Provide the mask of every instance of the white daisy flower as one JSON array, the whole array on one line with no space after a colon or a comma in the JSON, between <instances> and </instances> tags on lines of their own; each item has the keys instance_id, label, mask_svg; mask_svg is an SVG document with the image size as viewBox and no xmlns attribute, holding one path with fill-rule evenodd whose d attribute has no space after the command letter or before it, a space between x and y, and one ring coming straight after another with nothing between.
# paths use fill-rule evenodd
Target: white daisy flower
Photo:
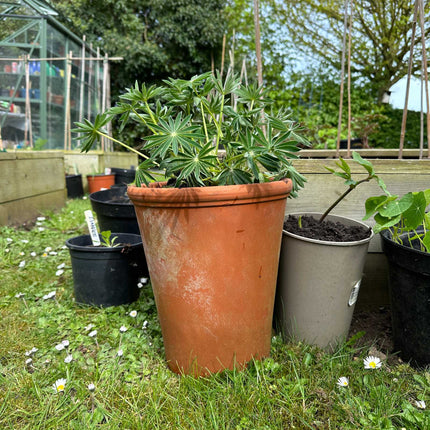
<instances>
[{"instance_id":1,"label":"white daisy flower","mask_svg":"<svg viewBox=\"0 0 430 430\"><path fill-rule=\"evenodd\" d=\"M62 344L66 347L69 346L70 342L66 339L64 340L62 340L61 343Z\"/></svg>"},{"instance_id":2,"label":"white daisy flower","mask_svg":"<svg viewBox=\"0 0 430 430\"><path fill-rule=\"evenodd\" d=\"M65 349L65 347L61 342L59 345L58 343L55 347L55 348L57 351L61 351Z\"/></svg>"},{"instance_id":3,"label":"white daisy flower","mask_svg":"<svg viewBox=\"0 0 430 430\"><path fill-rule=\"evenodd\" d=\"M60 269L61 270L57 270L55 274L57 276L61 276L64 272L64 270Z\"/></svg>"},{"instance_id":4,"label":"white daisy flower","mask_svg":"<svg viewBox=\"0 0 430 430\"><path fill-rule=\"evenodd\" d=\"M14 241L10 238L6 238L6 240L9 244L10 243Z\"/></svg>"},{"instance_id":5,"label":"white daisy flower","mask_svg":"<svg viewBox=\"0 0 430 430\"><path fill-rule=\"evenodd\" d=\"M32 251L34 252L32 252L29 254L33 257L36 257L37 256L36 252Z\"/></svg>"},{"instance_id":6,"label":"white daisy flower","mask_svg":"<svg viewBox=\"0 0 430 430\"><path fill-rule=\"evenodd\" d=\"M134 318L137 316L137 312L138 311L134 310L130 312L129 315L130 316Z\"/></svg>"},{"instance_id":7,"label":"white daisy flower","mask_svg":"<svg viewBox=\"0 0 430 430\"><path fill-rule=\"evenodd\" d=\"M26 244L29 243L29 240L24 239L22 240L21 241L21 242Z\"/></svg>"},{"instance_id":8,"label":"white daisy flower","mask_svg":"<svg viewBox=\"0 0 430 430\"><path fill-rule=\"evenodd\" d=\"M87 196L83 196L83 198L81 199L86 200L87 198Z\"/></svg>"},{"instance_id":9,"label":"white daisy flower","mask_svg":"<svg viewBox=\"0 0 430 430\"><path fill-rule=\"evenodd\" d=\"M56 294L56 291L53 291L43 296L43 299L46 300L54 298Z\"/></svg>"},{"instance_id":10,"label":"white daisy flower","mask_svg":"<svg viewBox=\"0 0 430 430\"><path fill-rule=\"evenodd\" d=\"M415 402L415 406L420 409L426 409L426 405L425 401L421 400L416 400Z\"/></svg>"},{"instance_id":11,"label":"white daisy flower","mask_svg":"<svg viewBox=\"0 0 430 430\"><path fill-rule=\"evenodd\" d=\"M47 219L45 217L41 216L39 217L37 217L37 221L44 221Z\"/></svg>"},{"instance_id":12,"label":"white daisy flower","mask_svg":"<svg viewBox=\"0 0 430 430\"><path fill-rule=\"evenodd\" d=\"M148 323L149 324L147 320L145 320L142 326L142 329L144 330L148 327Z\"/></svg>"},{"instance_id":13,"label":"white daisy flower","mask_svg":"<svg viewBox=\"0 0 430 430\"><path fill-rule=\"evenodd\" d=\"M21 268L25 267L26 261L24 260L20 262L18 266Z\"/></svg>"},{"instance_id":14,"label":"white daisy flower","mask_svg":"<svg viewBox=\"0 0 430 430\"><path fill-rule=\"evenodd\" d=\"M41 232L42 232L46 229L43 227L38 227L38 231Z\"/></svg>"},{"instance_id":15,"label":"white daisy flower","mask_svg":"<svg viewBox=\"0 0 430 430\"><path fill-rule=\"evenodd\" d=\"M49 255L53 255L54 256L58 254L56 251L51 251L50 250Z\"/></svg>"},{"instance_id":16,"label":"white daisy flower","mask_svg":"<svg viewBox=\"0 0 430 430\"><path fill-rule=\"evenodd\" d=\"M68 246L64 245L60 248L63 249L67 249L67 247Z\"/></svg>"},{"instance_id":17,"label":"white daisy flower","mask_svg":"<svg viewBox=\"0 0 430 430\"><path fill-rule=\"evenodd\" d=\"M48 255L45 251L42 255L43 258L46 258Z\"/></svg>"},{"instance_id":18,"label":"white daisy flower","mask_svg":"<svg viewBox=\"0 0 430 430\"><path fill-rule=\"evenodd\" d=\"M73 356L70 354L66 356L64 360L65 363L69 363L73 360Z\"/></svg>"},{"instance_id":19,"label":"white daisy flower","mask_svg":"<svg viewBox=\"0 0 430 430\"><path fill-rule=\"evenodd\" d=\"M139 289L143 288L144 284L143 286L143 283L139 282L137 285L137 286Z\"/></svg>"},{"instance_id":20,"label":"white daisy flower","mask_svg":"<svg viewBox=\"0 0 430 430\"><path fill-rule=\"evenodd\" d=\"M18 299L24 296L24 293L20 292L16 294L15 297L15 298L19 298Z\"/></svg>"},{"instance_id":21,"label":"white daisy flower","mask_svg":"<svg viewBox=\"0 0 430 430\"><path fill-rule=\"evenodd\" d=\"M26 365L30 365L32 362L33 361L32 358L27 358L29 359L26 359L25 363Z\"/></svg>"},{"instance_id":22,"label":"white daisy flower","mask_svg":"<svg viewBox=\"0 0 430 430\"><path fill-rule=\"evenodd\" d=\"M145 277L143 277L139 279L140 283L145 284L143 285L147 284L149 279Z\"/></svg>"},{"instance_id":23,"label":"white daisy flower","mask_svg":"<svg viewBox=\"0 0 430 430\"><path fill-rule=\"evenodd\" d=\"M24 252L20 252L19 254L20 256L24 256L26 254Z\"/></svg>"},{"instance_id":24,"label":"white daisy flower","mask_svg":"<svg viewBox=\"0 0 430 430\"><path fill-rule=\"evenodd\" d=\"M52 248L48 246L49 247L47 247L43 250L47 253L48 253L53 250L52 249Z\"/></svg>"},{"instance_id":25,"label":"white daisy flower","mask_svg":"<svg viewBox=\"0 0 430 430\"><path fill-rule=\"evenodd\" d=\"M87 387L90 392L91 390L91 392L95 390L95 385L92 383L90 383Z\"/></svg>"},{"instance_id":26,"label":"white daisy flower","mask_svg":"<svg viewBox=\"0 0 430 430\"><path fill-rule=\"evenodd\" d=\"M29 356L33 354L38 351L38 348L34 347L33 346L30 350L25 352L25 356Z\"/></svg>"},{"instance_id":27,"label":"white daisy flower","mask_svg":"<svg viewBox=\"0 0 430 430\"><path fill-rule=\"evenodd\" d=\"M91 331L88 335L90 337L95 337L97 334L97 330L95 330Z\"/></svg>"},{"instance_id":28,"label":"white daisy flower","mask_svg":"<svg viewBox=\"0 0 430 430\"><path fill-rule=\"evenodd\" d=\"M91 324L87 325L85 328L84 326L85 331L88 331L95 327L95 326L94 324Z\"/></svg>"},{"instance_id":29,"label":"white daisy flower","mask_svg":"<svg viewBox=\"0 0 430 430\"><path fill-rule=\"evenodd\" d=\"M123 355L123 351L124 350L120 349L117 351L117 356L120 357L124 356Z\"/></svg>"},{"instance_id":30,"label":"white daisy flower","mask_svg":"<svg viewBox=\"0 0 430 430\"><path fill-rule=\"evenodd\" d=\"M67 380L63 378L57 380L56 381L53 385L53 389L57 392L55 393L63 392L65 388L65 386L67 382Z\"/></svg>"},{"instance_id":31,"label":"white daisy flower","mask_svg":"<svg viewBox=\"0 0 430 430\"><path fill-rule=\"evenodd\" d=\"M337 382L337 385L340 387L347 387L349 384L349 379L346 377L342 377L344 376L340 377L339 378Z\"/></svg>"},{"instance_id":32,"label":"white daisy flower","mask_svg":"<svg viewBox=\"0 0 430 430\"><path fill-rule=\"evenodd\" d=\"M128 330L127 327L123 326L121 326L119 330L120 330L121 333L123 333L127 331Z\"/></svg>"},{"instance_id":33,"label":"white daisy flower","mask_svg":"<svg viewBox=\"0 0 430 430\"><path fill-rule=\"evenodd\" d=\"M61 264L57 266L57 269L64 269L65 265L65 263L61 263Z\"/></svg>"},{"instance_id":34,"label":"white daisy flower","mask_svg":"<svg viewBox=\"0 0 430 430\"><path fill-rule=\"evenodd\" d=\"M8 249L7 247L5 250L5 253L9 253L10 251L9 247Z\"/></svg>"},{"instance_id":35,"label":"white daisy flower","mask_svg":"<svg viewBox=\"0 0 430 430\"><path fill-rule=\"evenodd\" d=\"M364 364L364 368L367 369L377 369L381 367L382 366L382 362L381 361L378 357L373 356L369 356L365 358L363 362Z\"/></svg>"}]
</instances>

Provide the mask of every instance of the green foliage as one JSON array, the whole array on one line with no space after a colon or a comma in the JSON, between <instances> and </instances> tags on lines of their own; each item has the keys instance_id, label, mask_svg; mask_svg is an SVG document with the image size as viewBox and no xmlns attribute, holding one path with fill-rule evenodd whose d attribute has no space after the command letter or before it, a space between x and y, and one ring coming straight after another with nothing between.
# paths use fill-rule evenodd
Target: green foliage
<instances>
[{"instance_id":1,"label":"green foliage","mask_svg":"<svg viewBox=\"0 0 430 430\"><path fill-rule=\"evenodd\" d=\"M413 241L418 241L420 250L430 253L430 213L426 213L426 209L430 204L430 189L417 192L409 192L401 197L387 193L381 196L371 197L365 202L366 214L364 220L374 216L376 223L373 229L377 233L384 230L389 229L395 242L406 245L401 236L407 233L407 239L411 248L414 248ZM423 232L416 231L419 227L423 227Z\"/></svg>"},{"instance_id":2,"label":"green foliage","mask_svg":"<svg viewBox=\"0 0 430 430\"><path fill-rule=\"evenodd\" d=\"M404 60L409 56L411 40L410 36L411 28L411 20L414 10L414 3L401 0L397 0L388 2L384 0L366 0L354 2L351 67L352 76L364 78L371 87L373 92L374 98L380 102L384 92L400 79L407 74L408 62ZM340 70L340 60L342 56L345 4L344 0L337 0L322 2L315 0L301 0L293 2L284 2L273 0L271 2L274 20L283 24L295 42L296 49L300 50L310 58L314 56L323 60L335 70ZM419 71L421 66L421 36L418 31L413 42L417 46L415 50L416 56L413 67L413 71ZM425 3L425 15L428 14L429 5ZM429 34L430 28L426 28L424 33Z\"/></svg>"},{"instance_id":3,"label":"green foliage","mask_svg":"<svg viewBox=\"0 0 430 430\"><path fill-rule=\"evenodd\" d=\"M205 70L210 69L212 60L218 60L225 23L222 18L224 0L208 0L204 2L196 0L97 0L89 2L84 0L69 1L60 0L55 2L55 6L61 14L60 19L66 26L79 35L86 35L87 41L110 55L123 57L122 61L111 63L112 96L116 97L121 89L132 85L135 81L146 82L159 82L169 76L177 77L181 76L190 77Z\"/></svg>"},{"instance_id":4,"label":"green foliage","mask_svg":"<svg viewBox=\"0 0 430 430\"><path fill-rule=\"evenodd\" d=\"M97 116L93 124L87 120L77 124L76 132L83 143L83 151L89 151L102 135L140 154L145 160L137 169L136 184L147 183L154 180L154 169L164 171L168 181L177 187L186 186L225 185L263 182L288 177L292 179L295 193L304 183L304 178L292 167L291 160L297 158L298 146L309 144L300 134L301 129L283 110L275 114L267 112L272 101L266 97L266 91L253 85L243 85L239 78L229 75L224 79L209 72L186 80L169 78L160 86L135 85L122 95L117 106ZM115 117L119 117L120 129L130 122L138 122L146 128L148 135L144 137L143 151L139 152L106 134L103 127ZM225 151L221 158L220 153L221 147Z\"/></svg>"},{"instance_id":5,"label":"green foliage","mask_svg":"<svg viewBox=\"0 0 430 430\"><path fill-rule=\"evenodd\" d=\"M143 430L166 429L250 429L273 430L292 428L303 429L325 429L328 422L333 429L429 428L430 411L417 408L415 401L420 400L430 403L430 374L427 369L418 370L398 361L396 356L390 354L380 369L370 370L363 369L363 361L372 345L357 334L331 353L303 343L285 343L280 335L272 338L271 357L264 360L251 360L245 371L229 370L203 378L173 374L167 367L154 297L150 284L143 287L139 299L131 305L100 308L78 305L73 299L73 280L69 252L63 246L66 239L84 233L86 228L84 211L90 208L90 200L69 200L63 211L44 213L45 219L32 229L0 226L0 343L1 347L0 374L0 428L17 430L32 429L139 429ZM60 378L66 379L64 392L56 393L51 386ZM350 378L348 387L338 387L336 381L342 376ZM64 265L62 275L57 275L58 265ZM18 267L21 260L27 261L25 267ZM137 311L135 318L130 315L131 310ZM58 344L65 346L62 350L55 349ZM26 355L34 346L38 350ZM98 330L95 336L88 335L94 330ZM93 392L87 387L94 383ZM55 296L44 297L54 291Z\"/></svg>"},{"instance_id":6,"label":"green foliage","mask_svg":"<svg viewBox=\"0 0 430 430\"><path fill-rule=\"evenodd\" d=\"M378 122L378 130L373 134L369 136L369 144L371 147L394 148L399 148L401 128L403 113L403 109L395 109L388 105L383 105L380 110L379 113L383 115ZM421 121L419 112L412 111L408 111L404 144L404 148L419 148ZM425 126L423 139L427 143L427 131Z\"/></svg>"},{"instance_id":7,"label":"green foliage","mask_svg":"<svg viewBox=\"0 0 430 430\"><path fill-rule=\"evenodd\" d=\"M102 238L101 245L101 246L115 248L113 247L118 247L121 245L119 244L114 242L118 239L118 236L116 236L112 237L111 233L113 233L109 230L107 231L103 231L100 233Z\"/></svg>"},{"instance_id":8,"label":"green foliage","mask_svg":"<svg viewBox=\"0 0 430 430\"><path fill-rule=\"evenodd\" d=\"M321 223L329 213L352 191L359 185L375 179L379 186L384 192L388 193L386 186L382 179L376 175L374 168L370 161L364 159L356 152L352 153L353 160L366 170L368 176L363 179L359 180L354 179L349 165L341 156L336 164L340 168L340 172L325 166L325 168L335 176L339 177L345 180L345 184L348 188L325 212L320 219Z\"/></svg>"}]
</instances>

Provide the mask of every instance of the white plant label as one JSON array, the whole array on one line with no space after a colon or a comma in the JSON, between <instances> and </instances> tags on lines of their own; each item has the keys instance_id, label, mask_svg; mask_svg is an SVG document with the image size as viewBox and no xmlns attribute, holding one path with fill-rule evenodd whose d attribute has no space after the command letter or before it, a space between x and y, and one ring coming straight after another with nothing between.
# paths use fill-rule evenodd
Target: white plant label
<instances>
[{"instance_id":1,"label":"white plant label","mask_svg":"<svg viewBox=\"0 0 430 430\"><path fill-rule=\"evenodd\" d=\"M95 246L100 246L100 241L99 236L95 222L93 215L91 210L87 210L84 212L89 231L92 240L92 244Z\"/></svg>"},{"instance_id":2,"label":"white plant label","mask_svg":"<svg viewBox=\"0 0 430 430\"><path fill-rule=\"evenodd\" d=\"M104 171L105 175L110 175L111 173L111 168L106 167Z\"/></svg>"},{"instance_id":3,"label":"white plant label","mask_svg":"<svg viewBox=\"0 0 430 430\"><path fill-rule=\"evenodd\" d=\"M358 296L361 283L361 280L354 285L351 291L350 298L349 296L348 306L352 306L356 303Z\"/></svg>"}]
</instances>

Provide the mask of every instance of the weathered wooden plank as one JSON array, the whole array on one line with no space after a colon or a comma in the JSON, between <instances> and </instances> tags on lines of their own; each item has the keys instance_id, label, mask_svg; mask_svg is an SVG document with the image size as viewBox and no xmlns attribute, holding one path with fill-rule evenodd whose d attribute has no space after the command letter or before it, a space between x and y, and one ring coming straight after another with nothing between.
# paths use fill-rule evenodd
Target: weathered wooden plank
<instances>
[{"instance_id":1,"label":"weathered wooden plank","mask_svg":"<svg viewBox=\"0 0 430 430\"><path fill-rule=\"evenodd\" d=\"M63 158L26 158L14 160L8 160L0 161L0 174L2 186L0 188L0 203L26 198L31 196L63 189L65 188L64 165Z\"/></svg>"},{"instance_id":2,"label":"weathered wooden plank","mask_svg":"<svg viewBox=\"0 0 430 430\"><path fill-rule=\"evenodd\" d=\"M357 152L363 157L376 158L388 158L397 159L399 154L399 150L394 148L370 148L368 149L353 149ZM300 151L300 156L303 158L336 158L336 150L328 149L327 150L321 149L304 149ZM403 149L403 158L414 158L419 159L419 149ZM344 158L347 156L347 150L342 148L339 152L339 155ZM428 158L427 155L428 154L427 149L424 149L423 158Z\"/></svg>"},{"instance_id":3,"label":"weathered wooden plank","mask_svg":"<svg viewBox=\"0 0 430 430\"><path fill-rule=\"evenodd\" d=\"M20 200L11 201L0 204L0 225L16 225L33 219L41 214L44 210L50 210L59 209L65 205L66 195L66 190L65 189L20 199Z\"/></svg>"},{"instance_id":4,"label":"weathered wooden plank","mask_svg":"<svg viewBox=\"0 0 430 430\"><path fill-rule=\"evenodd\" d=\"M430 159L414 160L372 159L371 161L375 169L376 174L380 175L384 178L384 174L397 173L425 174L430 175ZM340 170L336 165L337 159L301 159L293 161L293 165L298 171L306 176L307 174L312 173L329 174L329 173L324 166L326 166L333 169ZM346 160L348 163L353 173L366 173L363 167L362 167L352 160Z\"/></svg>"}]
</instances>

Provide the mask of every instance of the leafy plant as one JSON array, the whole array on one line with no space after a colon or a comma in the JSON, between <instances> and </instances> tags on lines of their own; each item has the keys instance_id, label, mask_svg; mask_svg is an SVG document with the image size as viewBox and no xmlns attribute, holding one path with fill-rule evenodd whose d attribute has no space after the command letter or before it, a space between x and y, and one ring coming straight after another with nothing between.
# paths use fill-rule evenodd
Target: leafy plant
<instances>
[{"instance_id":1,"label":"leafy plant","mask_svg":"<svg viewBox=\"0 0 430 430\"><path fill-rule=\"evenodd\" d=\"M414 249L414 241L419 243L420 250L430 253L430 214L426 213L426 209L430 202L430 189L416 192L409 192L401 197L387 193L381 196L371 197L365 202L366 214L364 219L368 219L373 216L377 224L373 228L375 233L388 229L390 230L392 239L397 243L401 244L405 244L402 238L406 232L410 247ZM422 227L422 232L417 230Z\"/></svg>"},{"instance_id":2,"label":"leafy plant","mask_svg":"<svg viewBox=\"0 0 430 430\"><path fill-rule=\"evenodd\" d=\"M356 180L352 178L351 168L347 162L341 157L336 164L342 171L336 171L326 166L324 167L336 176L343 178L348 188L324 213L319 220L321 223L331 211L351 192L359 185L372 180L376 180L381 189L388 195L390 195L382 179L376 175L374 168L371 162L362 158L356 151L352 153L353 160L363 167L367 171L368 176L360 180Z\"/></svg>"},{"instance_id":3,"label":"leafy plant","mask_svg":"<svg viewBox=\"0 0 430 430\"><path fill-rule=\"evenodd\" d=\"M392 239L397 243L404 244L402 237L406 233L410 247L414 248L414 242L418 241L420 250L430 253L430 214L426 213L426 209L430 202L430 189L416 192L410 192L400 197L390 193L382 179L375 174L374 168L371 162L362 158L358 153L353 152L353 159L366 169L368 176L365 178L357 181L352 178L351 170L347 162L342 158L336 163L341 170L340 172L327 167L325 168L335 175L345 179L345 183L349 187L328 209L320 219L321 223L331 210L338 204L354 189L362 183L375 179L385 195L372 197L368 198L365 203L366 214L363 220L366 220L373 216L376 223L372 229L376 233L389 229L392 235ZM418 231L419 227L422 227L423 231Z\"/></svg>"},{"instance_id":4,"label":"leafy plant","mask_svg":"<svg viewBox=\"0 0 430 430\"><path fill-rule=\"evenodd\" d=\"M83 151L87 153L102 136L138 154L144 159L136 171L136 185L140 185L155 181L161 170L168 180L168 184L177 187L244 184L277 180L287 177L292 179L294 188L293 194L304 185L305 178L294 169L290 160L296 159L301 146L309 146L308 142L300 133L302 129L283 110L275 114L267 112L272 101L266 97L266 91L254 85L243 85L238 77L228 74L224 81L220 76L208 72L187 80L169 79L159 86L136 85L121 95L118 105L96 116L94 123L85 120L74 129L83 143ZM139 151L108 135L105 129L106 125L119 116L120 132L128 122L143 124L148 134L142 138L144 142Z\"/></svg>"},{"instance_id":5,"label":"leafy plant","mask_svg":"<svg viewBox=\"0 0 430 430\"><path fill-rule=\"evenodd\" d=\"M121 246L117 243L114 242L119 238L116 236L112 237L111 232L110 230L106 231L102 231L101 234L102 239L101 244L101 246L108 247L112 247L112 248Z\"/></svg>"}]
</instances>

